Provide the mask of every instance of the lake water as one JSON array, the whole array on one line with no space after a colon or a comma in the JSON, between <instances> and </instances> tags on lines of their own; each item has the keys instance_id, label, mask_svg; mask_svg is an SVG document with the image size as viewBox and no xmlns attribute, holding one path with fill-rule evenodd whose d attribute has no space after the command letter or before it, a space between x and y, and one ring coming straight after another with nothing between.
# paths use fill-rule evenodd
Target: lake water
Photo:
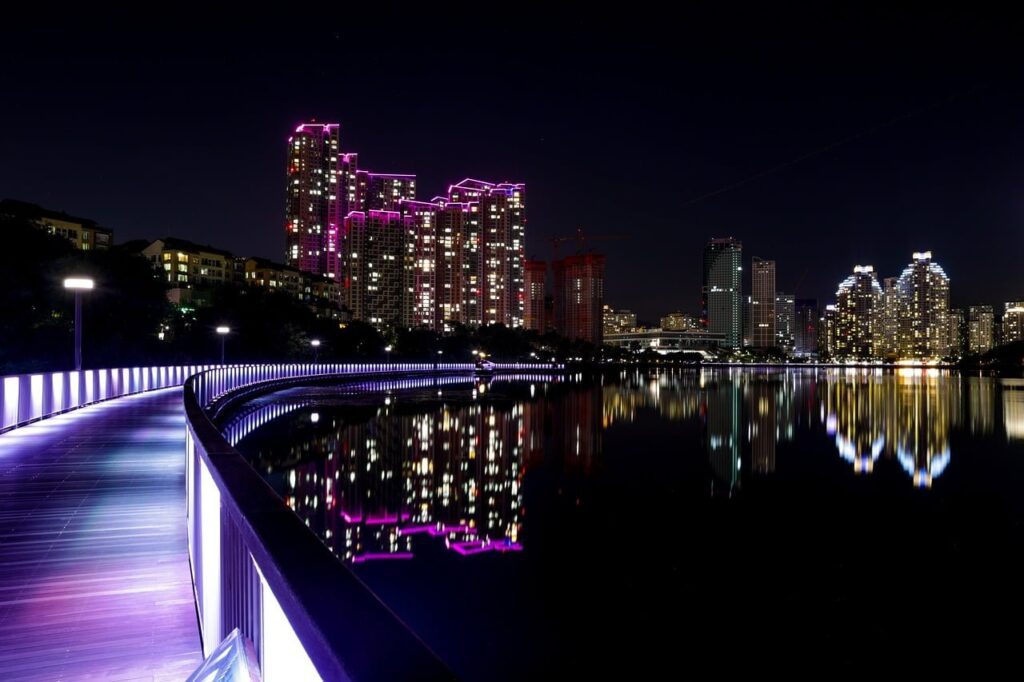
<instances>
[{"instance_id":1,"label":"lake water","mask_svg":"<svg viewBox=\"0 0 1024 682\"><path fill-rule=\"evenodd\" d=\"M361 578L460 675L466 680L581 679L656 679L716 671L829 672L840 670L974 671L1016 661L1024 587L1024 381L923 371L680 369L563 376L498 377L483 383L471 377L289 389L252 401L228 430L231 439L276 488L282 497Z\"/></svg>"}]
</instances>

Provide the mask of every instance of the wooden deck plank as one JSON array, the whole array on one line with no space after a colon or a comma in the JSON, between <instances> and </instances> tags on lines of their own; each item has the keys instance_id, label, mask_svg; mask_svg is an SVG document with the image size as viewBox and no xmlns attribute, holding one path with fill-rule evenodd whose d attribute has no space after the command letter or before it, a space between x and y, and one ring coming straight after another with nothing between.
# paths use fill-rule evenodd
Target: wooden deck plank
<instances>
[{"instance_id":1,"label":"wooden deck plank","mask_svg":"<svg viewBox=\"0 0 1024 682\"><path fill-rule=\"evenodd\" d=\"M168 389L96 405L0 435L0 679L121 680L183 680L202 660L187 556L184 511L184 425L180 389Z\"/></svg>"}]
</instances>

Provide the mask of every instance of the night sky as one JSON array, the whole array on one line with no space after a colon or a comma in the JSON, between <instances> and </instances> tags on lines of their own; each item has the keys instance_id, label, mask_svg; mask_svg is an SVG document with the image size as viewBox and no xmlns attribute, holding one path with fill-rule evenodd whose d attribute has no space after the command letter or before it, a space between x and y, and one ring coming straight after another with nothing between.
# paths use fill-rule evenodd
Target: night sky
<instances>
[{"instance_id":1,"label":"night sky","mask_svg":"<svg viewBox=\"0 0 1024 682\"><path fill-rule=\"evenodd\" d=\"M317 14L303 6L302 31L293 20L249 26L219 20L161 21L127 30L109 18L30 26L8 21L0 33L0 194L93 218L114 229L116 241L172 235L283 261L285 139L296 123L312 118L342 123L342 146L371 171L417 173L420 198L429 198L463 177L527 182L528 190L528 257L551 259L550 236L572 234L578 225L592 235L628 235L628 239L592 243L609 256L606 301L652 320L671 309L698 309L701 247L708 237L733 235L743 240L746 260L754 255L777 260L777 289L830 300L837 283L858 263L871 263L885 276L898 274L914 250L930 249L951 277L953 304L994 303L1024 296L1024 98L1021 87L1021 24L1001 16L883 14L751 15L738 5L721 17L698 11L678 21L664 17L531 17L508 5L502 17L477 13L460 20Z\"/></svg>"}]
</instances>

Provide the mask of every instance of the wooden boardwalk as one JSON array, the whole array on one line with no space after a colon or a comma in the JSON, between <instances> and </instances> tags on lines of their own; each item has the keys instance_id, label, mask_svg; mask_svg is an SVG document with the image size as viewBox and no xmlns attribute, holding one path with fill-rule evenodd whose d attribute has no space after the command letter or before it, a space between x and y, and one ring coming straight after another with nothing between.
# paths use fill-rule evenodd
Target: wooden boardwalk
<instances>
[{"instance_id":1,"label":"wooden boardwalk","mask_svg":"<svg viewBox=\"0 0 1024 682\"><path fill-rule=\"evenodd\" d=\"M202 660L187 554L184 493L184 421L180 389L168 389L98 404L0 435L0 680L183 680Z\"/></svg>"}]
</instances>

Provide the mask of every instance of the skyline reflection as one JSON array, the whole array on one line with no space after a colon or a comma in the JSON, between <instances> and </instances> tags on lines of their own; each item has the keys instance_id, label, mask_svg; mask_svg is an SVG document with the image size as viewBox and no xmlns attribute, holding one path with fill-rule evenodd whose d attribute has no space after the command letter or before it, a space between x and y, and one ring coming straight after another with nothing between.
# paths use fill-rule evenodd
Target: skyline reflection
<instances>
[{"instance_id":1,"label":"skyline reflection","mask_svg":"<svg viewBox=\"0 0 1024 682\"><path fill-rule=\"evenodd\" d=\"M773 475L787 463L780 445L808 435L822 437L812 454L840 458L854 476L871 476L881 467L897 467L915 488L933 487L954 459L950 433L961 429L978 436L1024 439L1024 381L962 376L929 370L678 370L656 372L626 371L594 377L531 377L528 381L479 383L468 377L445 380L444 393L414 385L332 404L321 395L292 396L244 413L253 427L239 428L240 420L226 427L286 501L340 558L353 563L411 559L421 552L445 551L463 556L523 550L524 480L534 467L554 465L563 477L581 479L602 465L604 436L654 413L663 421L699 424L700 440L666 444L688 457L700 442L711 496L738 494L746 482ZM286 423L285 431L268 440L263 429ZM251 453L246 440L251 430L257 446ZM586 504L585 492L580 492L575 504Z\"/></svg>"}]
</instances>

